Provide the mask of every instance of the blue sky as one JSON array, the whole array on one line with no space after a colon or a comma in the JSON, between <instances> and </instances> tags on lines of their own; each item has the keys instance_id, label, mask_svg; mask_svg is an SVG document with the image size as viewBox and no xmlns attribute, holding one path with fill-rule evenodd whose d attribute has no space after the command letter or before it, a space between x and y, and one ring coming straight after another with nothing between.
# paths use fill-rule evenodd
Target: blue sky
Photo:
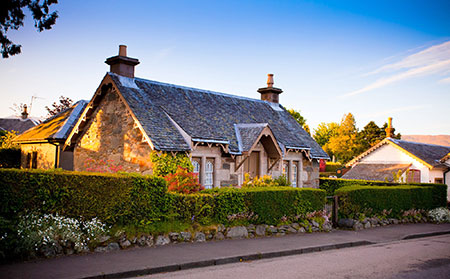
<instances>
[{"instance_id":1,"label":"blue sky","mask_svg":"<svg viewBox=\"0 0 450 279\"><path fill-rule=\"evenodd\" d=\"M14 114L10 107L15 103L30 103L31 97L36 95L31 113L35 116L46 116L45 107L63 95L75 100L91 98L108 68L104 62L107 57L117 55L119 44L127 44L129 57L139 58L141 64L136 67L136 76L148 79L245 96L259 99L258 87L264 87L267 73L274 73L275 86L284 89L279 102L286 107L300 110L313 130L321 122L339 122L344 114L352 112L360 129L373 119L380 127L389 116L394 117L393 126L403 134L450 134L450 1L411 1L62 1L54 7L60 16L52 30L39 33L35 30L31 18L27 16L24 28L7 34L14 42L22 44L22 54L0 61L0 118Z\"/></svg>"}]
</instances>

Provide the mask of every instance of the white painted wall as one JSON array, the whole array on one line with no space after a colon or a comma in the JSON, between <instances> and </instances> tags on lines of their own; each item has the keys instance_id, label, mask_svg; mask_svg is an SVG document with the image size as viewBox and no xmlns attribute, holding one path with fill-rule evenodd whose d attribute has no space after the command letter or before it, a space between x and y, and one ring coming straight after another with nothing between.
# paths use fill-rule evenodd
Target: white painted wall
<instances>
[{"instance_id":1,"label":"white painted wall","mask_svg":"<svg viewBox=\"0 0 450 279\"><path fill-rule=\"evenodd\" d=\"M445 174L445 179L444 179L447 186L447 200L450 201L450 171ZM450 160L449 158L446 162L447 165L450 165Z\"/></svg>"},{"instance_id":2,"label":"white painted wall","mask_svg":"<svg viewBox=\"0 0 450 279\"><path fill-rule=\"evenodd\" d=\"M434 182L434 177L438 176L438 172L440 172L440 177L442 177L442 171L434 171L431 173L427 166L426 166L414 158L408 155L404 152L395 147L390 144L386 144L381 147L377 149L362 159L359 163L362 164L386 163L391 164L412 164L410 169L416 169L420 170L421 174L421 183L427 183Z\"/></svg>"}]
</instances>

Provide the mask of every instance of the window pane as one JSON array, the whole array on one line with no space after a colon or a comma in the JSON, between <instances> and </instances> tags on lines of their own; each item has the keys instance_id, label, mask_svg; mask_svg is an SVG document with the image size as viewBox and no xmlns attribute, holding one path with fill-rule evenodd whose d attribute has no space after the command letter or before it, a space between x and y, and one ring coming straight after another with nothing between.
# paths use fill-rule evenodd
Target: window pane
<instances>
[{"instance_id":1,"label":"window pane","mask_svg":"<svg viewBox=\"0 0 450 279\"><path fill-rule=\"evenodd\" d=\"M204 185L206 189L212 188L213 184L213 177L214 167L212 163L213 162L207 161L205 168L205 185Z\"/></svg>"},{"instance_id":2,"label":"window pane","mask_svg":"<svg viewBox=\"0 0 450 279\"><path fill-rule=\"evenodd\" d=\"M292 185L293 187L297 187L297 166L295 162L293 165L293 178Z\"/></svg>"}]
</instances>

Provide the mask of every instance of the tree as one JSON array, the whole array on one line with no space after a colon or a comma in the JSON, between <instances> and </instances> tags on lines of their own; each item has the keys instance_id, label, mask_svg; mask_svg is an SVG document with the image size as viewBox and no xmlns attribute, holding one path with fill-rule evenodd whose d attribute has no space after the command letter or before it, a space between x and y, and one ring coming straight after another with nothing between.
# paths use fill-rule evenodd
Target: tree
<instances>
[{"instance_id":1,"label":"tree","mask_svg":"<svg viewBox=\"0 0 450 279\"><path fill-rule=\"evenodd\" d=\"M44 0L41 5L39 0L0 0L0 40L2 57L5 58L21 53L21 45L14 44L5 34L10 30L18 30L23 24L25 16L23 9L27 8L30 10L35 23L35 26L39 32L51 29L56 22L58 15L57 11L50 13L49 8L52 4L57 4L58 0Z\"/></svg>"},{"instance_id":2,"label":"tree","mask_svg":"<svg viewBox=\"0 0 450 279\"><path fill-rule=\"evenodd\" d=\"M354 117L350 112L343 117L336 134L330 138L328 142L324 147L325 151L329 150L328 151L337 157L340 162L345 163L352 159L357 153L360 149L358 145L357 136L358 132L356 126L356 122Z\"/></svg>"},{"instance_id":3,"label":"tree","mask_svg":"<svg viewBox=\"0 0 450 279\"><path fill-rule=\"evenodd\" d=\"M321 122L315 130L314 128L314 133L313 137L318 144L323 147L328 142L331 137L336 135L339 127L339 124L335 122L327 123Z\"/></svg>"},{"instance_id":4,"label":"tree","mask_svg":"<svg viewBox=\"0 0 450 279\"><path fill-rule=\"evenodd\" d=\"M306 119L299 113L301 112L293 109L289 109L288 111L291 115L300 125L302 128L306 123Z\"/></svg>"},{"instance_id":5,"label":"tree","mask_svg":"<svg viewBox=\"0 0 450 279\"><path fill-rule=\"evenodd\" d=\"M385 131L383 137L383 129L378 126L374 121L370 121L363 129L363 130L358 133L358 140L360 144L360 152L362 152L366 150L380 142L380 141L384 139L385 135Z\"/></svg>"},{"instance_id":6,"label":"tree","mask_svg":"<svg viewBox=\"0 0 450 279\"><path fill-rule=\"evenodd\" d=\"M70 98L62 96L60 96L59 101L59 103L55 102L52 104L52 108L50 108L47 106L45 107L48 112L48 118L56 115L63 111L72 106L73 102Z\"/></svg>"}]
</instances>

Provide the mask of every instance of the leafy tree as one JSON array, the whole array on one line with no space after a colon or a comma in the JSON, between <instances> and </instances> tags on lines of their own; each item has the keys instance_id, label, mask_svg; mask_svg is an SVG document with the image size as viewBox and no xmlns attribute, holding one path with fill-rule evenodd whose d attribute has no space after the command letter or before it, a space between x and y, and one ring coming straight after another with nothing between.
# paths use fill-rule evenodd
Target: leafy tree
<instances>
[{"instance_id":1,"label":"leafy tree","mask_svg":"<svg viewBox=\"0 0 450 279\"><path fill-rule=\"evenodd\" d=\"M330 138L328 142L324 147L325 151L329 151L338 158L339 161L345 163L352 159L357 153L360 149L358 145L357 136L358 132L356 126L356 122L354 117L350 112L343 117L336 134Z\"/></svg>"},{"instance_id":2,"label":"leafy tree","mask_svg":"<svg viewBox=\"0 0 450 279\"><path fill-rule=\"evenodd\" d=\"M288 111L293 117L300 125L302 128L306 123L306 119L299 113L301 112L293 109L289 109Z\"/></svg>"},{"instance_id":3,"label":"leafy tree","mask_svg":"<svg viewBox=\"0 0 450 279\"><path fill-rule=\"evenodd\" d=\"M321 122L315 130L314 128L314 133L313 137L318 144L323 147L326 143L328 143L329 139L337 134L337 131L339 127L339 124L335 122L327 123Z\"/></svg>"},{"instance_id":4,"label":"leafy tree","mask_svg":"<svg viewBox=\"0 0 450 279\"><path fill-rule=\"evenodd\" d=\"M0 148L4 149L8 149L12 148L16 149L19 148L19 145L13 142L14 138L18 135L18 132L16 131L0 131Z\"/></svg>"},{"instance_id":5,"label":"leafy tree","mask_svg":"<svg viewBox=\"0 0 450 279\"><path fill-rule=\"evenodd\" d=\"M304 123L303 128L310 136L311 134L310 130L309 125L305 124Z\"/></svg>"},{"instance_id":6,"label":"leafy tree","mask_svg":"<svg viewBox=\"0 0 450 279\"><path fill-rule=\"evenodd\" d=\"M43 0L42 5L40 0L0 0L0 40L2 57L5 58L21 53L21 45L14 44L6 35L9 29L18 30L23 24L25 16L23 9L28 8L31 12L35 22L35 26L39 32L51 29L56 22L58 16L57 11L50 13L49 8L52 4L57 4L58 0Z\"/></svg>"},{"instance_id":7,"label":"leafy tree","mask_svg":"<svg viewBox=\"0 0 450 279\"><path fill-rule=\"evenodd\" d=\"M383 140L386 134L382 134L383 130L373 121L370 121L363 129L363 130L358 133L358 140L360 144L360 152L362 152L366 150L380 142L382 140Z\"/></svg>"},{"instance_id":8,"label":"leafy tree","mask_svg":"<svg viewBox=\"0 0 450 279\"><path fill-rule=\"evenodd\" d=\"M55 102L52 104L52 108L50 108L47 106L45 107L48 112L48 116L46 117L51 117L56 115L63 111L72 106L73 102L70 98L62 96L60 96L59 101L59 103Z\"/></svg>"}]
</instances>

